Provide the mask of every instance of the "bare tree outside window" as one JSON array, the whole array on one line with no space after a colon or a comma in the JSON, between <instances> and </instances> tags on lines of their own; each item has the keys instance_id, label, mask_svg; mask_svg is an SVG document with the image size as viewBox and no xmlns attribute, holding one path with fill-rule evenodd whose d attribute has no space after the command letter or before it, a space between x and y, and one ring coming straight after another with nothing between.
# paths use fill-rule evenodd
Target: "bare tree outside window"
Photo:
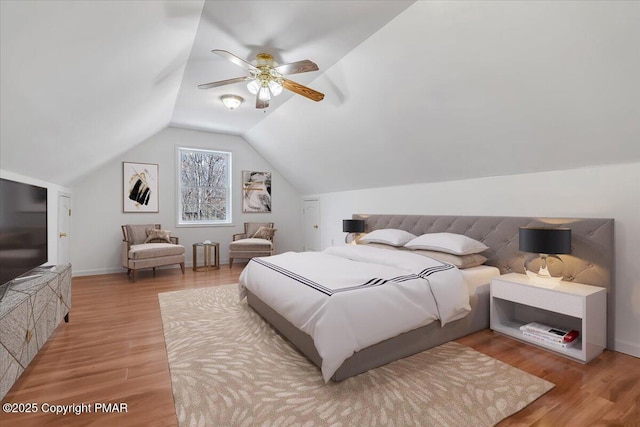
<instances>
[{"instance_id":1,"label":"bare tree outside window","mask_svg":"<svg viewBox=\"0 0 640 427\"><path fill-rule=\"evenodd\" d=\"M178 225L204 225L227 224L231 223L231 153L218 151L184 148L178 147L179 201Z\"/></svg>"}]
</instances>

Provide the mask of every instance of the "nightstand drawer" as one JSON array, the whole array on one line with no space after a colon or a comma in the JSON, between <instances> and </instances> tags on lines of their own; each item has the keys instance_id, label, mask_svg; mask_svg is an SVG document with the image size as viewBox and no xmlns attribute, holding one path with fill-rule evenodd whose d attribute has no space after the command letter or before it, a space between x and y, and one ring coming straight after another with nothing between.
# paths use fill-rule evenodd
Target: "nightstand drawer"
<instances>
[{"instance_id":1,"label":"nightstand drawer","mask_svg":"<svg viewBox=\"0 0 640 427\"><path fill-rule=\"evenodd\" d=\"M571 316L579 318L583 318L583 300L580 296L562 293L553 290L532 285L525 285L514 283L504 282L494 279L491 291L493 297L507 300L525 305Z\"/></svg>"}]
</instances>

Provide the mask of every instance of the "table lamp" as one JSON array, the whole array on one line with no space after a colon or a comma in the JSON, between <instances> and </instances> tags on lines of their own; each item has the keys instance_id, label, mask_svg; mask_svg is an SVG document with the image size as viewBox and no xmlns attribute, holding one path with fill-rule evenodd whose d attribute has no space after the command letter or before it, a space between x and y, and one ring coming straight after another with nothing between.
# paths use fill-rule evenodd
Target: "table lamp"
<instances>
[{"instance_id":1,"label":"table lamp","mask_svg":"<svg viewBox=\"0 0 640 427\"><path fill-rule=\"evenodd\" d=\"M532 282L542 285L553 286L557 285L563 278L564 266L564 262L557 256L557 254L571 254L571 229L565 228L525 227L520 227L519 232L519 251L534 253L525 260L525 272Z\"/></svg>"},{"instance_id":2,"label":"table lamp","mask_svg":"<svg viewBox=\"0 0 640 427\"><path fill-rule=\"evenodd\" d=\"M355 244L357 235L357 233L362 233L365 229L365 221L356 219L344 219L343 222L343 232L349 233L345 237L345 243L350 243L348 240L349 236L356 234L352 238L351 243Z\"/></svg>"}]
</instances>

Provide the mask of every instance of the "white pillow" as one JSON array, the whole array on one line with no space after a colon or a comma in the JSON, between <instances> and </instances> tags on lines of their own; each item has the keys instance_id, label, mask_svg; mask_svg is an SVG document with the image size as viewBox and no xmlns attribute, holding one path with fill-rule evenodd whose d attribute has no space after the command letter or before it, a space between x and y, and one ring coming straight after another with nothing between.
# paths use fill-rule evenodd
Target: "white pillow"
<instances>
[{"instance_id":1,"label":"white pillow","mask_svg":"<svg viewBox=\"0 0 640 427\"><path fill-rule=\"evenodd\" d=\"M429 257L443 262L452 264L460 269L464 269L478 266L483 264L488 259L484 256L479 254L457 255L438 251L422 250L412 250L411 253L417 254Z\"/></svg>"},{"instance_id":2,"label":"white pillow","mask_svg":"<svg viewBox=\"0 0 640 427\"><path fill-rule=\"evenodd\" d=\"M489 248L482 243L469 237L463 235L451 233L427 233L408 242L404 246L410 249L423 249L448 253L456 255L465 255L479 253Z\"/></svg>"},{"instance_id":3,"label":"white pillow","mask_svg":"<svg viewBox=\"0 0 640 427\"><path fill-rule=\"evenodd\" d=\"M378 243L396 246L403 246L404 244L417 237L415 235L406 231L397 229L378 229L380 230L375 230L367 234L363 237L359 239L361 242L370 243Z\"/></svg>"}]
</instances>

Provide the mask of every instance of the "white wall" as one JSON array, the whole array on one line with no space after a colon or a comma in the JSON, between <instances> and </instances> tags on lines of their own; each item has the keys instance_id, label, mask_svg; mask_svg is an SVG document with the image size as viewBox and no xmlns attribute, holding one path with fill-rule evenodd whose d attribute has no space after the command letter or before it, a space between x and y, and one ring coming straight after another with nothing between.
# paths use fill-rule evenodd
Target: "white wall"
<instances>
[{"instance_id":1,"label":"white wall","mask_svg":"<svg viewBox=\"0 0 640 427\"><path fill-rule=\"evenodd\" d=\"M59 194L73 195L71 189L60 185L8 171L0 169L0 178L2 178L47 188L47 207L48 247L48 262L44 265L56 265L58 261L58 198Z\"/></svg>"},{"instance_id":2,"label":"white wall","mask_svg":"<svg viewBox=\"0 0 640 427\"><path fill-rule=\"evenodd\" d=\"M615 350L640 357L640 262L640 163L625 164L560 171L496 177L438 183L420 184L321 194L312 196L320 200L322 232L321 243L323 247L343 242L344 238L341 228L341 221L355 213L387 214L473 215L564 217L603 217L615 219L615 255L616 259L615 280Z\"/></svg>"},{"instance_id":3,"label":"white wall","mask_svg":"<svg viewBox=\"0 0 640 427\"><path fill-rule=\"evenodd\" d=\"M121 225L129 223L160 223L164 229L170 229L186 248L187 266L192 264L192 243L206 240L220 242L220 263L228 263L228 245L232 238L232 234L242 232L244 222L273 221L278 230L275 239L277 252L301 249L301 215L302 205L299 193L240 137L170 127L160 132L92 173L73 185L74 194L73 237L71 244L71 252L74 276L118 272L124 272L120 261ZM233 212L233 226L176 227L176 146L222 150L232 152ZM159 165L159 213L123 213L122 200L122 161L133 162L154 163ZM242 170L271 171L273 211L269 214L243 214L241 207L241 191L240 187Z\"/></svg>"}]
</instances>

